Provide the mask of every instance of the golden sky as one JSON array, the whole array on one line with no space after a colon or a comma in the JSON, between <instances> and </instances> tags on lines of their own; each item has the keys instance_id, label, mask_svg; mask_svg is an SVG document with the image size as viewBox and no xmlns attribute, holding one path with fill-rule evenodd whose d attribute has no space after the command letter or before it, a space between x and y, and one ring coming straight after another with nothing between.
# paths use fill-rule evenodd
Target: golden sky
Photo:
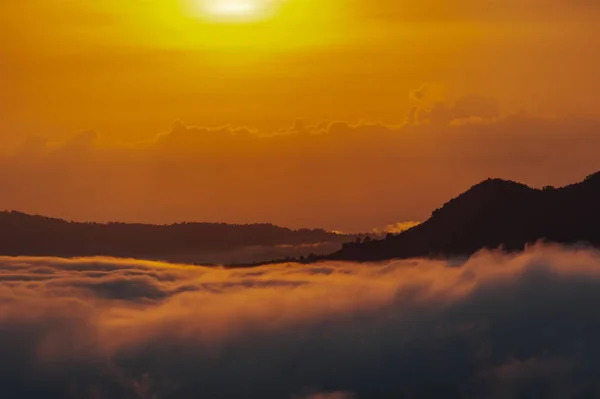
<instances>
[{"instance_id":1,"label":"golden sky","mask_svg":"<svg viewBox=\"0 0 600 399\"><path fill-rule=\"evenodd\" d=\"M267 221L289 225L361 230L427 217L430 211L477 180L492 174L533 184L564 184L600 168L600 162L586 149L597 144L600 124L600 27L600 4L591 0L457 0L452 2L439 0L221 0L5 0L0 2L0 143L0 207L80 219L167 222L176 220Z\"/></svg>"}]
</instances>

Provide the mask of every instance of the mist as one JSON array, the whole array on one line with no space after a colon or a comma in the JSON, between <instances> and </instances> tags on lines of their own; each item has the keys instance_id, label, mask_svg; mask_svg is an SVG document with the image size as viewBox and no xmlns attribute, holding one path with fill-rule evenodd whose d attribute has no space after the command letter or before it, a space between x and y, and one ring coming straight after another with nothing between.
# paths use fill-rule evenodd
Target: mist
<instances>
[{"instance_id":1,"label":"mist","mask_svg":"<svg viewBox=\"0 0 600 399\"><path fill-rule=\"evenodd\" d=\"M600 392L597 357L600 352L600 317L595 310L600 298L600 252L592 249L537 245L517 254L483 251L468 259L437 260L415 259L374 264L326 263L311 265L284 264L245 269L225 269L108 258L0 258L0 384L6 397L23 398L331 398L443 397L448 398L596 397Z\"/></svg>"}]
</instances>

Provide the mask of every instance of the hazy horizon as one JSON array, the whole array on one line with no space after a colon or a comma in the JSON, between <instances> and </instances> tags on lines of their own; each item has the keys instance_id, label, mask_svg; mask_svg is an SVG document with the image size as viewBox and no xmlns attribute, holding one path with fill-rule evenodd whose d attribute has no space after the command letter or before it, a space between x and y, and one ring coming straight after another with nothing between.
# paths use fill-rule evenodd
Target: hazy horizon
<instances>
[{"instance_id":1,"label":"hazy horizon","mask_svg":"<svg viewBox=\"0 0 600 399\"><path fill-rule=\"evenodd\" d=\"M335 122L324 125L299 125L274 136L244 129L188 127L177 121L169 132L135 144L103 143L99 134L90 131L76 135L65 141L52 141L43 137L29 139L19 146L0 152L0 184L6 191L0 199L0 208L79 221L107 222L112 221L166 224L186 221L235 223L270 223L292 228L319 228L350 233L367 232L397 223L426 220L434 209L478 182L491 177L517 181L539 188L547 185L562 186L574 183L600 169L600 162L594 149L600 145L599 122L580 119L560 121L513 116L494 123L475 122L442 127L438 125L404 125L396 127L368 124L352 126ZM241 170L231 159L246 163ZM424 145L432 145L426 153L420 154Z\"/></svg>"}]
</instances>

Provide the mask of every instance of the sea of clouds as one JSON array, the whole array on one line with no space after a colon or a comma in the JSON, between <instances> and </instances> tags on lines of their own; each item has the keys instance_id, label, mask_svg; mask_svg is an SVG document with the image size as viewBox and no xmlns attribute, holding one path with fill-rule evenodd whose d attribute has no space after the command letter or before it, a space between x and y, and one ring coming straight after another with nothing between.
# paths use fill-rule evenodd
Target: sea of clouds
<instances>
[{"instance_id":1,"label":"sea of clouds","mask_svg":"<svg viewBox=\"0 0 600 399\"><path fill-rule=\"evenodd\" d=\"M245 269L209 268L144 261L103 258L66 259L54 258L0 258L0 385L2 398L150 398L364 399L394 398L600 398L600 252L591 249L536 245L517 255L483 251L469 259L391 261L377 264L325 263L310 265L285 264Z\"/></svg>"}]
</instances>

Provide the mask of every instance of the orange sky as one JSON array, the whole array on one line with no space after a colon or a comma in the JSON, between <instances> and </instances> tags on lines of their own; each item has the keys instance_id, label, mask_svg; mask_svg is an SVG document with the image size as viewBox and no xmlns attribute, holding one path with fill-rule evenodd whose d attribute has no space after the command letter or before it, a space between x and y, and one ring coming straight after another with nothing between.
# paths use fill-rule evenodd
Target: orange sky
<instances>
[{"instance_id":1,"label":"orange sky","mask_svg":"<svg viewBox=\"0 0 600 399\"><path fill-rule=\"evenodd\" d=\"M423 1L393 0L277 0L271 15L235 21L203 14L195 0L105 0L101 1L3 0L0 6L0 207L78 219L151 221L200 220L242 222L269 221L294 227L321 226L333 229L365 230L407 220L421 220L449 197L491 174L535 184L565 184L600 168L600 159L587 150L600 142L600 76L599 4L588 0ZM232 128L215 130L185 126L214 127L228 125Z\"/></svg>"}]
</instances>

